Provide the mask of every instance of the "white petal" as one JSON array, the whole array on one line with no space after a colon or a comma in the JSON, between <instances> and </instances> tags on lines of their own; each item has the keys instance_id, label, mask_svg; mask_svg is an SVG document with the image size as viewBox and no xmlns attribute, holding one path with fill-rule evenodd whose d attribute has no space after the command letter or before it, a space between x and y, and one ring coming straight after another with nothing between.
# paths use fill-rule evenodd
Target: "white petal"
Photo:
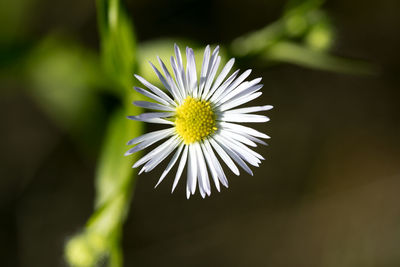
<instances>
[{"instance_id":1,"label":"white petal","mask_svg":"<svg viewBox=\"0 0 400 267\"><path fill-rule=\"evenodd\" d=\"M245 136L229 130L230 129L222 128L221 131L221 135L226 136L227 136L242 143L246 144L250 146L255 147L257 146L257 144L250 140Z\"/></svg>"},{"instance_id":2,"label":"white petal","mask_svg":"<svg viewBox=\"0 0 400 267\"><path fill-rule=\"evenodd\" d=\"M245 81L239 85L236 89L231 91L226 91L231 87L229 86L228 88L218 95L215 94L212 98L211 96L210 102L211 100L214 104L215 105L219 106L220 105L227 101L221 101L224 99L229 96L234 92L243 88L248 89L246 88L250 87L250 86L248 81ZM220 103L221 102L223 103Z\"/></svg>"},{"instance_id":3,"label":"white petal","mask_svg":"<svg viewBox=\"0 0 400 267\"><path fill-rule=\"evenodd\" d=\"M170 93L173 97L175 99L180 99L180 98L176 93L176 92L169 83L166 79L156 67L150 62L149 62L155 72L157 76L164 86Z\"/></svg>"},{"instance_id":4,"label":"white petal","mask_svg":"<svg viewBox=\"0 0 400 267\"><path fill-rule=\"evenodd\" d=\"M226 95L233 90L241 83L250 75L252 70L250 68L243 73L228 87L227 87L221 95L222 97L225 95ZM219 96L215 95L209 99L214 102L217 98Z\"/></svg>"},{"instance_id":5,"label":"white petal","mask_svg":"<svg viewBox=\"0 0 400 267\"><path fill-rule=\"evenodd\" d=\"M185 145L182 143L177 150L167 166L165 170L164 170L157 183L155 186L156 188L159 185L169 172L175 164L177 161L183 148Z\"/></svg>"},{"instance_id":6,"label":"white petal","mask_svg":"<svg viewBox=\"0 0 400 267\"><path fill-rule=\"evenodd\" d=\"M210 91L209 92L210 95L214 93L215 91L221 84L227 75L230 71L235 61L235 59L233 58L231 59L230 59L224 67L221 72L217 78ZM203 97L205 97L204 95Z\"/></svg>"},{"instance_id":7,"label":"white petal","mask_svg":"<svg viewBox=\"0 0 400 267\"><path fill-rule=\"evenodd\" d=\"M188 84L190 92L192 92L193 96L193 97L197 98L198 94L197 75L195 60L193 49L187 47L186 49L187 61L187 76Z\"/></svg>"},{"instance_id":8,"label":"white petal","mask_svg":"<svg viewBox=\"0 0 400 267\"><path fill-rule=\"evenodd\" d=\"M141 150L142 150L155 143L170 136L175 132L173 130L167 132L157 131L157 133L153 132L154 134L150 136L149 136L141 142L141 143L130 149L125 153L125 155L129 155ZM134 140L133 138L131 141ZM171 129L166 129L169 130Z\"/></svg>"},{"instance_id":9,"label":"white petal","mask_svg":"<svg viewBox=\"0 0 400 267\"><path fill-rule=\"evenodd\" d=\"M262 111L266 111L271 109L274 107L270 105L266 105L264 106L256 106L243 108L235 109L230 110L225 112L225 114L236 113L243 113L241 114L256 112Z\"/></svg>"},{"instance_id":10,"label":"white petal","mask_svg":"<svg viewBox=\"0 0 400 267\"><path fill-rule=\"evenodd\" d=\"M165 117L170 117L176 113L165 112L161 112L159 113L155 112L153 113L143 113L139 115L135 116L127 116L128 119L139 121L148 122L148 123L167 124L174 125L174 123L170 121L163 119L160 118Z\"/></svg>"},{"instance_id":11,"label":"white petal","mask_svg":"<svg viewBox=\"0 0 400 267\"><path fill-rule=\"evenodd\" d=\"M188 154L188 145L185 145L185 147L179 164L173 184L171 194L174 191L177 185L182 173L186 163Z\"/></svg>"},{"instance_id":12,"label":"white petal","mask_svg":"<svg viewBox=\"0 0 400 267\"><path fill-rule=\"evenodd\" d=\"M186 97L186 92L185 87L176 62L173 56L171 56L171 65L174 73L175 79L177 82L178 87L180 91L180 93L183 99L187 98Z\"/></svg>"},{"instance_id":13,"label":"white petal","mask_svg":"<svg viewBox=\"0 0 400 267\"><path fill-rule=\"evenodd\" d=\"M263 86L263 84L259 84L248 88L242 91L236 95L233 96L228 99L227 97L224 101L226 102L230 101L228 102L234 101L241 98L251 95L256 92L260 90Z\"/></svg>"},{"instance_id":14,"label":"white petal","mask_svg":"<svg viewBox=\"0 0 400 267\"><path fill-rule=\"evenodd\" d=\"M226 164L231 170L234 174L239 175L240 173L238 169L226 152L221 148L213 138L209 138L209 140L212 146L216 151L218 154Z\"/></svg>"},{"instance_id":15,"label":"white petal","mask_svg":"<svg viewBox=\"0 0 400 267\"><path fill-rule=\"evenodd\" d=\"M180 102L182 101L182 97L180 92L175 82L161 58L157 56L157 58L162 69L166 78L166 80L168 83L174 96L176 96L175 99L176 99Z\"/></svg>"},{"instance_id":16,"label":"white petal","mask_svg":"<svg viewBox=\"0 0 400 267\"><path fill-rule=\"evenodd\" d=\"M167 106L156 103L145 101L134 101L133 104L135 105L143 108L156 110L173 111L174 113L175 109L175 108L170 107L172 106Z\"/></svg>"},{"instance_id":17,"label":"white petal","mask_svg":"<svg viewBox=\"0 0 400 267\"><path fill-rule=\"evenodd\" d=\"M211 158L211 162L214 166L215 170L217 171L218 177L220 181L224 186L228 188L228 181L222 167L219 162L219 161L212 148L208 140L204 140L204 144L207 151Z\"/></svg>"},{"instance_id":18,"label":"white petal","mask_svg":"<svg viewBox=\"0 0 400 267\"><path fill-rule=\"evenodd\" d=\"M200 186L200 179L199 181L199 191L203 199L205 198L206 194L202 186Z\"/></svg>"},{"instance_id":19,"label":"white petal","mask_svg":"<svg viewBox=\"0 0 400 267\"><path fill-rule=\"evenodd\" d=\"M220 186L218 178L218 174L215 168L210 155L207 150L204 143L202 144L201 145L202 153L203 153L211 173L213 180L218 191L219 193L220 189Z\"/></svg>"},{"instance_id":20,"label":"white petal","mask_svg":"<svg viewBox=\"0 0 400 267\"><path fill-rule=\"evenodd\" d=\"M188 183L186 186L186 193L187 199L189 199L191 195L190 189Z\"/></svg>"},{"instance_id":21,"label":"white petal","mask_svg":"<svg viewBox=\"0 0 400 267\"><path fill-rule=\"evenodd\" d=\"M181 75L181 79L182 81L186 92L187 90L187 84L184 67L183 68L183 63L181 53L179 48L175 43L174 47L175 49L175 53L177 61L177 65L179 72L180 77ZM187 93L186 94L187 96Z\"/></svg>"},{"instance_id":22,"label":"white petal","mask_svg":"<svg viewBox=\"0 0 400 267\"><path fill-rule=\"evenodd\" d=\"M259 154L251 149L240 142L240 140L238 141L235 139L231 137L234 135L222 134L220 136L225 139L228 140L228 144L231 143L232 143L244 150L248 152L248 153L261 160L264 160L264 157ZM246 136L239 135L237 136L242 136L242 138L252 138L252 137L248 135ZM260 141L262 140L258 140L256 141Z\"/></svg>"},{"instance_id":23,"label":"white petal","mask_svg":"<svg viewBox=\"0 0 400 267\"><path fill-rule=\"evenodd\" d=\"M246 96L240 98L232 101L230 101L224 104L219 107L220 111L224 111L239 106L255 99L262 95L262 92L256 92L256 93Z\"/></svg>"},{"instance_id":24,"label":"white petal","mask_svg":"<svg viewBox=\"0 0 400 267\"><path fill-rule=\"evenodd\" d=\"M224 113L220 118L220 120L224 121L233 122L245 122L249 123L253 122L257 123L258 122L266 122L270 120L267 116L252 114L230 114Z\"/></svg>"},{"instance_id":25,"label":"white petal","mask_svg":"<svg viewBox=\"0 0 400 267\"><path fill-rule=\"evenodd\" d=\"M176 130L173 128L169 128L167 129L166 129L150 132L130 140L131 141L128 141L127 145L131 145L136 144L149 139L157 138L157 136L169 136Z\"/></svg>"},{"instance_id":26,"label":"white petal","mask_svg":"<svg viewBox=\"0 0 400 267\"><path fill-rule=\"evenodd\" d=\"M213 82L214 82L214 78L218 70L219 65L221 61L221 57L219 55L216 60L215 64L213 64L213 69L212 67L211 72L207 78L207 79L204 90L205 93L208 93Z\"/></svg>"},{"instance_id":27,"label":"white petal","mask_svg":"<svg viewBox=\"0 0 400 267\"><path fill-rule=\"evenodd\" d=\"M226 136L226 137L224 136L225 139L228 140L228 143L231 142L241 149L242 149L248 153L252 155L258 159L261 160L265 160L265 158L253 150L241 143L233 139ZM259 162L260 164L260 161L256 161Z\"/></svg>"},{"instance_id":28,"label":"white petal","mask_svg":"<svg viewBox=\"0 0 400 267\"><path fill-rule=\"evenodd\" d=\"M224 82L221 86L217 87L214 87L214 85L211 91L206 95L204 99L208 100L210 97L214 97L215 94L217 98L221 93L223 93L226 88L232 83L238 74L240 70L237 70L233 73L232 73L230 77L224 81Z\"/></svg>"},{"instance_id":29,"label":"white petal","mask_svg":"<svg viewBox=\"0 0 400 267\"><path fill-rule=\"evenodd\" d=\"M203 93L203 95L207 95L208 92L214 79L216 73L218 69L220 63L221 57L218 56L219 50L219 46L217 46L214 50L211 57L207 72L205 81L205 85Z\"/></svg>"},{"instance_id":30,"label":"white petal","mask_svg":"<svg viewBox=\"0 0 400 267\"><path fill-rule=\"evenodd\" d=\"M139 87L134 87L135 90L140 93L158 102L167 106L171 106L171 104L167 101L160 97L146 90Z\"/></svg>"},{"instance_id":31,"label":"white petal","mask_svg":"<svg viewBox=\"0 0 400 267\"><path fill-rule=\"evenodd\" d=\"M250 140L256 143L257 143L267 146L268 144L262 140L250 135L242 134L245 136Z\"/></svg>"},{"instance_id":32,"label":"white petal","mask_svg":"<svg viewBox=\"0 0 400 267\"><path fill-rule=\"evenodd\" d=\"M147 113L143 113L139 115L133 116L127 116L129 119L134 120L139 120L139 121L148 119L157 118L161 118L170 117L174 115L174 113L172 112L151 112Z\"/></svg>"},{"instance_id":33,"label":"white petal","mask_svg":"<svg viewBox=\"0 0 400 267\"><path fill-rule=\"evenodd\" d=\"M138 75L135 74L134 76L144 85L154 93L174 106L177 106L177 104L165 93L160 89L149 82L142 77Z\"/></svg>"},{"instance_id":34,"label":"white petal","mask_svg":"<svg viewBox=\"0 0 400 267\"><path fill-rule=\"evenodd\" d=\"M170 146L173 142L177 140L178 138L177 136L173 136L144 156L137 161L133 166L133 168L135 168L145 163L150 160L156 155Z\"/></svg>"},{"instance_id":35,"label":"white petal","mask_svg":"<svg viewBox=\"0 0 400 267\"><path fill-rule=\"evenodd\" d=\"M232 99L238 98L246 94L250 94L259 90L264 86L262 84L258 84L261 79L262 78L258 78L248 82L244 82L238 86L233 90L229 93L225 94L218 99L217 102L222 104Z\"/></svg>"},{"instance_id":36,"label":"white petal","mask_svg":"<svg viewBox=\"0 0 400 267\"><path fill-rule=\"evenodd\" d=\"M152 170L166 158L169 154L173 152L176 148L182 141L178 139L176 139L168 146L162 151L154 156L151 160L147 162L143 168L146 171L144 172L149 172Z\"/></svg>"},{"instance_id":37,"label":"white petal","mask_svg":"<svg viewBox=\"0 0 400 267\"><path fill-rule=\"evenodd\" d=\"M189 145L188 162L188 179L187 183L189 184L189 189L190 187L191 194L194 194L195 192L197 180L197 164L196 153L195 153L193 145Z\"/></svg>"},{"instance_id":38,"label":"white petal","mask_svg":"<svg viewBox=\"0 0 400 267\"><path fill-rule=\"evenodd\" d=\"M202 93L206 80L206 76L210 59L210 47L211 46L207 45L204 52L203 60L200 77L199 88L199 93L198 91L199 96L203 94Z\"/></svg>"},{"instance_id":39,"label":"white petal","mask_svg":"<svg viewBox=\"0 0 400 267\"><path fill-rule=\"evenodd\" d=\"M230 144L222 143L224 142L219 142L219 143L223 148L226 153L240 166L248 173L253 176L253 172L252 171L247 165L241 158L240 156L235 153L229 145ZM214 137L216 137L215 135Z\"/></svg>"},{"instance_id":40,"label":"white petal","mask_svg":"<svg viewBox=\"0 0 400 267\"><path fill-rule=\"evenodd\" d=\"M237 132L244 133L258 137L266 139L267 139L271 138L269 136L254 129L249 127L237 124L225 122L220 122L220 125L227 128L231 129Z\"/></svg>"},{"instance_id":41,"label":"white petal","mask_svg":"<svg viewBox=\"0 0 400 267\"><path fill-rule=\"evenodd\" d=\"M261 162L259 158L254 155L250 152L251 150L242 145L241 147L236 141L235 141L231 139L227 139L221 136L222 135L219 135L215 136L216 141L217 140L222 144L227 147L228 147L235 152L238 156L252 165L258 167Z\"/></svg>"},{"instance_id":42,"label":"white petal","mask_svg":"<svg viewBox=\"0 0 400 267\"><path fill-rule=\"evenodd\" d=\"M199 175L199 179L200 183L199 183L203 188L206 194L209 195L211 194L210 184L208 174L206 165L202 151L200 147L200 144L196 142L194 145L197 155Z\"/></svg>"},{"instance_id":43,"label":"white petal","mask_svg":"<svg viewBox=\"0 0 400 267\"><path fill-rule=\"evenodd\" d=\"M168 120L163 119L159 118L154 118L152 119L143 119L139 121L150 123L161 124L175 125L174 124L174 123Z\"/></svg>"}]
</instances>

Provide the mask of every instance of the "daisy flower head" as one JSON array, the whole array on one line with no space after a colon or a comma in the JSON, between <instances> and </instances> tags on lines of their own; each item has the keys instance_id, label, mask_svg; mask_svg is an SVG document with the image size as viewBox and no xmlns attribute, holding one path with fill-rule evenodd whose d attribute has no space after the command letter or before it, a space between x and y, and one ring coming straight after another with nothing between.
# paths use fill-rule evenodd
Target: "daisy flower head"
<instances>
[{"instance_id":1,"label":"daisy flower head","mask_svg":"<svg viewBox=\"0 0 400 267\"><path fill-rule=\"evenodd\" d=\"M168 128L151 132L135 138L129 141L127 145L137 145L127 151L124 155L129 155L146 148L162 140L165 140L136 162L134 168L144 165L138 174L151 171L172 153L174 153L166 168L163 172L156 186L162 181L174 166L178 164L172 188L173 192L186 166L187 166L186 194L188 198L195 193L197 185L202 198L211 194L210 178L214 182L216 189L220 192L220 183L228 188L228 180L220 162L225 163L234 174L239 175L238 165L249 174L254 175L248 164L258 167L264 158L249 147L256 147L257 143L267 145L262 139L269 139L267 135L239 123L262 123L270 120L266 116L252 113L272 109L271 105L245 107L238 107L257 98L261 95L261 78L245 81L252 71L248 70L239 75L239 69L228 76L234 64L234 59L230 59L217 75L221 59L218 45L212 53L209 45L205 49L199 78L197 74L194 52L191 48L186 48L186 56L187 60L185 69L179 47L175 44L175 57L171 56L172 75L168 70L163 61L157 57L163 74L154 65L150 63L156 74L167 91L165 92L138 75L134 75L147 89L135 87L136 91L150 98L156 102L135 101L134 105L156 111L141 114L137 116L128 116L129 119L150 123L165 124Z\"/></svg>"}]
</instances>

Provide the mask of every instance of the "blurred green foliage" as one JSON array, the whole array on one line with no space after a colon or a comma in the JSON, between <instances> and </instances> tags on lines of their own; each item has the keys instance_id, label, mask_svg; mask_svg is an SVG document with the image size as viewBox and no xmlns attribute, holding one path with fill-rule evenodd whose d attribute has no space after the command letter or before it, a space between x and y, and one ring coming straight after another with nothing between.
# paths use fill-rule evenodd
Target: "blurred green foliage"
<instances>
[{"instance_id":1,"label":"blurred green foliage","mask_svg":"<svg viewBox=\"0 0 400 267\"><path fill-rule=\"evenodd\" d=\"M114 111L109 123L108 132L105 137L97 170L96 179L96 190L95 211L89 220L84 230L69 241L66 246L66 258L70 265L80 267L92 266L102 261L108 262L109 266L122 266L122 252L120 246L122 226L128 210L134 187L134 180L136 176L131 167L133 162L138 158L139 154L124 159L123 155L126 149L126 143L129 139L142 133L142 123L127 121L126 116L130 113L140 113L141 109L131 105L131 98L136 99L140 97L131 89L133 85L132 75L135 71L136 61L136 44L132 24L118 0L97 0L98 23L99 27L102 65L106 74L112 80L112 86L121 99L122 107Z\"/></svg>"},{"instance_id":2,"label":"blurred green foliage","mask_svg":"<svg viewBox=\"0 0 400 267\"><path fill-rule=\"evenodd\" d=\"M129 17L121 6L119 0L97 0L97 15L98 27L100 35L101 59L105 70L116 86L118 87L114 89L120 91L121 95L125 95L133 85L132 78L136 65L136 42L133 27Z\"/></svg>"},{"instance_id":3,"label":"blurred green foliage","mask_svg":"<svg viewBox=\"0 0 400 267\"><path fill-rule=\"evenodd\" d=\"M119 0L97 0L97 20L100 37L100 55L72 38L58 33L52 33L37 42L22 42L21 37L26 29L22 27L29 20L28 9L35 0L11 1L7 9L2 2L0 9L1 24L0 47L1 47L0 60L1 75L21 75L21 80L29 84L31 95L54 122L71 136L84 151L93 151L100 154L95 178L96 194L94 212L84 228L66 243L65 252L66 259L71 266L83 267L101 264L115 267L122 266L121 236L123 223L128 211L134 188L136 173L130 166L140 156L140 152L128 158L124 156L127 140L143 134L143 124L127 120L126 116L140 113L141 109L130 104L134 100L138 100L142 97L131 88L134 84L133 74L138 73L152 83L162 86L147 61L157 63L157 55L166 63L170 62L170 57L173 53L173 44L177 43L181 47L190 46L194 48L197 64L201 63L204 49L203 45L192 40L182 39L178 40L158 39L137 45L133 24ZM267 63L280 63L284 62L321 70L361 74L373 73L373 68L364 62L338 57L331 53L335 39L335 30L328 16L322 8L324 0L295 0L288 3L280 19L259 30L238 37L225 47L221 49L222 65L229 55L240 59L250 57L260 59ZM107 107L104 102L104 98L116 98L115 106ZM17 68L22 68L20 72L12 72Z\"/></svg>"},{"instance_id":4,"label":"blurred green foliage","mask_svg":"<svg viewBox=\"0 0 400 267\"><path fill-rule=\"evenodd\" d=\"M26 61L26 75L31 86L29 88L33 97L43 109L54 121L58 126L68 132L79 143L79 147L88 150L95 150L95 146L99 144L104 130L103 124L105 123L106 111L101 98L101 93L107 88L111 88L111 83L100 66L98 56L92 51L85 48L64 36L55 34L46 38L30 51L29 56Z\"/></svg>"},{"instance_id":5,"label":"blurred green foliage","mask_svg":"<svg viewBox=\"0 0 400 267\"><path fill-rule=\"evenodd\" d=\"M359 74L372 74L376 72L373 66L364 62L340 57L333 55L329 50L334 46L335 36L335 31L330 21L329 17L321 8L325 0L313 0L303 1L296 0L288 2L287 6L282 18L267 26L261 29L235 39L230 46L230 51L234 56L243 57L260 57L266 62L282 62L295 64L300 66L322 70L346 73Z\"/></svg>"},{"instance_id":6,"label":"blurred green foliage","mask_svg":"<svg viewBox=\"0 0 400 267\"><path fill-rule=\"evenodd\" d=\"M109 128L105 137L105 141L99 163L96 178L96 210L89 220L83 232L72 238L66 245L66 258L72 266L92 266L101 261L109 261L109 266L122 266L122 253L120 249L120 240L122 232L122 225L127 214L134 187L134 177L131 166L133 162L131 158L121 157L121 151L126 151L125 143L120 141L129 139L132 135L137 136L142 132L141 124L133 124L124 117L124 111L120 109L116 111L110 121Z\"/></svg>"}]
</instances>

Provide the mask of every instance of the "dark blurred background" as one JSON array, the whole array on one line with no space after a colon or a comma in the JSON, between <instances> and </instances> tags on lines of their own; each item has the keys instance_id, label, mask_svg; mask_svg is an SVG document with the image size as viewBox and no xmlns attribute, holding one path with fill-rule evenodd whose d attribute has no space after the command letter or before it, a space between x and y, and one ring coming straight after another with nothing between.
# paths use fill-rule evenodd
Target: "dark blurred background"
<instances>
[{"instance_id":1,"label":"dark blurred background","mask_svg":"<svg viewBox=\"0 0 400 267\"><path fill-rule=\"evenodd\" d=\"M287 64L246 66L254 69L252 77L262 76L265 86L259 103L272 104L275 108L269 113L272 121L255 127L272 136L268 146L257 149L267 159L252 177L246 174L239 176L229 175L230 187L204 200L198 195L186 201L183 182L171 196L172 177L167 178L157 189L153 188L163 168L139 177L129 216L124 227L123 247L126 266L302 266L339 267L400 266L400 104L400 52L400 2L395 0L331 0L324 7L335 26L334 54L367 61L377 66L378 73L374 75L347 75L308 69ZM0 104L1 129L0 134L0 242L0 266L66 266L63 259L63 246L68 238L81 230L93 210L94 188L93 183L97 154L81 146L96 146L103 135L104 128L93 129L93 143L77 144L69 134L44 112L32 96L29 75L19 64L33 46L51 33L62 33L77 41L90 51L99 50L94 1L17 0L2 4L0 12L5 21L1 23L2 54ZM166 37L191 39L202 45L218 43L224 46L236 37L263 27L281 16L285 1L228 1L128 0L125 4L134 23L138 42ZM101 104L105 110L116 104L105 92ZM71 72L72 78L82 70L78 68Z\"/></svg>"}]
</instances>

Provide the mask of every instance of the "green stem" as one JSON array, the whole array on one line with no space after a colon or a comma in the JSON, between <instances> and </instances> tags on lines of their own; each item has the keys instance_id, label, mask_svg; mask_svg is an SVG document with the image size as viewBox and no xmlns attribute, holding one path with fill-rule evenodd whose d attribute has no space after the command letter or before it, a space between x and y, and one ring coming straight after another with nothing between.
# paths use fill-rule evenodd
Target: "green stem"
<instances>
[{"instance_id":1,"label":"green stem","mask_svg":"<svg viewBox=\"0 0 400 267\"><path fill-rule=\"evenodd\" d=\"M136 178L136 171L132 169L132 165L140 156L140 152L128 157L124 157L124 152L129 149L126 145L127 141L142 134L143 130L142 123L128 120L125 116L141 113L142 109L131 105L131 99L139 100L141 96L131 89L133 85L132 75L136 66L135 41L133 28L129 19L124 11L120 6L119 0L97 0L98 25L101 43L101 56L106 73L114 83L115 94L121 98L123 106L115 111L110 119L107 132L102 148L96 175L96 188L95 211L88 221L84 230L69 241L66 246L66 259L71 266L82 267L95 266L104 260L111 267L121 267L123 263L121 245L122 227L129 210L130 203L133 195Z\"/></svg>"},{"instance_id":2,"label":"green stem","mask_svg":"<svg viewBox=\"0 0 400 267\"><path fill-rule=\"evenodd\" d=\"M290 63L311 68L322 70L354 74L372 74L376 73L372 65L362 61L354 60L333 56L323 52L311 49L305 46L290 42L280 42L272 46L260 56L266 60L269 60Z\"/></svg>"},{"instance_id":3,"label":"green stem","mask_svg":"<svg viewBox=\"0 0 400 267\"><path fill-rule=\"evenodd\" d=\"M240 57L258 54L266 50L270 46L277 42L284 37L285 31L284 24L280 20L261 29L235 39L232 43L230 47L231 53L236 56Z\"/></svg>"}]
</instances>

